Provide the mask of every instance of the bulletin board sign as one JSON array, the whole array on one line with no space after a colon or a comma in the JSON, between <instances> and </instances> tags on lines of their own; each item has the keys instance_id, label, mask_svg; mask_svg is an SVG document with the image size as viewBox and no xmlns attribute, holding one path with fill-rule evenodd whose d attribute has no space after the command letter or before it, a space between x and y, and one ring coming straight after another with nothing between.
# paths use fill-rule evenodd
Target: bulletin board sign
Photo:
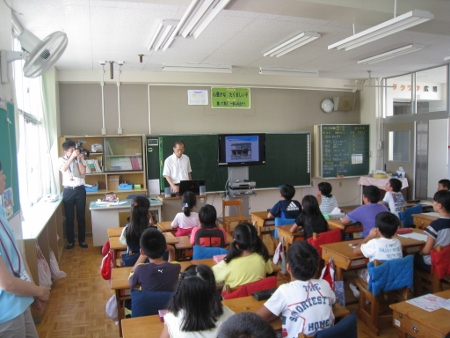
<instances>
[{"instance_id":1,"label":"bulletin board sign","mask_svg":"<svg viewBox=\"0 0 450 338\"><path fill-rule=\"evenodd\" d=\"M206 90L189 90L187 91L188 95L188 105L208 105L208 91Z\"/></svg>"},{"instance_id":2,"label":"bulletin board sign","mask_svg":"<svg viewBox=\"0 0 450 338\"><path fill-rule=\"evenodd\" d=\"M240 109L249 109L251 106L251 97L250 88L225 88L211 87L211 102L212 108L217 108Z\"/></svg>"}]
</instances>

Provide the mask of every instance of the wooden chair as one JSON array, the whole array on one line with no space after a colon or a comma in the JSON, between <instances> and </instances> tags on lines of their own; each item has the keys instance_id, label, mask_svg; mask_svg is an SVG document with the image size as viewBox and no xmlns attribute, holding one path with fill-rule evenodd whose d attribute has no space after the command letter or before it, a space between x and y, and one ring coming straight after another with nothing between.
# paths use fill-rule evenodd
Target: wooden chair
<instances>
[{"instance_id":1,"label":"wooden chair","mask_svg":"<svg viewBox=\"0 0 450 338\"><path fill-rule=\"evenodd\" d=\"M316 332L315 334L307 335L300 333L297 338L333 338L337 337L356 338L358 337L357 332L357 317L355 312L354 312L340 320L339 322L332 326L324 330Z\"/></svg>"},{"instance_id":2,"label":"wooden chair","mask_svg":"<svg viewBox=\"0 0 450 338\"><path fill-rule=\"evenodd\" d=\"M222 297L225 299L229 299L242 297L251 296L253 292L266 290L278 287L277 286L277 276L269 276L258 281L242 285L238 287L233 289L228 286L230 285L225 285L225 289L222 293Z\"/></svg>"},{"instance_id":3,"label":"wooden chair","mask_svg":"<svg viewBox=\"0 0 450 338\"><path fill-rule=\"evenodd\" d=\"M417 269L414 270L414 296L420 296L429 293L435 293L450 288L450 245L445 247L437 246L432 250L431 254L432 264L430 273Z\"/></svg>"},{"instance_id":4,"label":"wooden chair","mask_svg":"<svg viewBox=\"0 0 450 338\"><path fill-rule=\"evenodd\" d=\"M368 264L370 279L368 284L364 279L357 277L354 284L359 288L360 292L358 315L359 319L365 323L370 330L378 334L379 330L379 324L382 322L388 322L392 323L392 312L388 305L393 303L408 300L410 297L410 289L413 284L413 256L409 255L401 259L392 260L382 263L376 260Z\"/></svg>"},{"instance_id":5,"label":"wooden chair","mask_svg":"<svg viewBox=\"0 0 450 338\"><path fill-rule=\"evenodd\" d=\"M248 217L243 216L242 209L242 200L240 199L236 199L234 200L222 200L222 220L223 226L227 233L231 235L231 224L234 223L243 221L248 222ZM234 216L226 216L226 213L227 207L233 208L237 210L238 214Z\"/></svg>"},{"instance_id":6,"label":"wooden chair","mask_svg":"<svg viewBox=\"0 0 450 338\"><path fill-rule=\"evenodd\" d=\"M324 266L324 261L322 258L322 249L320 246L324 244L329 244L339 242L342 240L341 235L341 231L338 227L337 229L330 230L326 232L318 233L313 232L313 237L308 238L308 242L315 247L319 254L319 265L318 270L316 273L315 278L319 278L322 270Z\"/></svg>"}]
</instances>

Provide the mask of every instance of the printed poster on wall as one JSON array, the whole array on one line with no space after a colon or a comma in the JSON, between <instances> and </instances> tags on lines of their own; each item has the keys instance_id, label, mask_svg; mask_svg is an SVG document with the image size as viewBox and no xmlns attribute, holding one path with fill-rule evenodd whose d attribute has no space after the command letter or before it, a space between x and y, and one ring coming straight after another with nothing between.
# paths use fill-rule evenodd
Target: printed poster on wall
<instances>
[{"instance_id":1,"label":"printed poster on wall","mask_svg":"<svg viewBox=\"0 0 450 338\"><path fill-rule=\"evenodd\" d=\"M250 92L250 88L222 88L213 87L211 90L211 96L212 108L217 108L240 109L249 109L251 106Z\"/></svg>"},{"instance_id":2,"label":"printed poster on wall","mask_svg":"<svg viewBox=\"0 0 450 338\"><path fill-rule=\"evenodd\" d=\"M188 90L188 105L208 105L208 91L206 90Z\"/></svg>"}]
</instances>

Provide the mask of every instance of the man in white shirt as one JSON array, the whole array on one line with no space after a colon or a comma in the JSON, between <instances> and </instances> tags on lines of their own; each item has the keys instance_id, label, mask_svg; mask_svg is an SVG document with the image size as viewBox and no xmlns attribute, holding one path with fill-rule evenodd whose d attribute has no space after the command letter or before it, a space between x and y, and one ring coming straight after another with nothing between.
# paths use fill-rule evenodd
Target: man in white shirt
<instances>
[{"instance_id":1,"label":"man in white shirt","mask_svg":"<svg viewBox=\"0 0 450 338\"><path fill-rule=\"evenodd\" d=\"M192 180L190 160L188 156L184 155L185 146L182 141L176 141L173 148L173 153L171 156L167 157L164 163L163 174L170 186L173 193L179 193L179 184L181 180Z\"/></svg>"},{"instance_id":2,"label":"man in white shirt","mask_svg":"<svg viewBox=\"0 0 450 338\"><path fill-rule=\"evenodd\" d=\"M86 198L85 183L86 163L84 159L84 155L77 149L74 141L70 140L63 143L64 156L58 158L58 167L62 174L63 198L66 222L66 235L68 242L67 249L72 249L75 245L74 220L76 207L76 212L78 227L78 239L80 247L87 248L88 246L85 241L85 212Z\"/></svg>"}]
</instances>

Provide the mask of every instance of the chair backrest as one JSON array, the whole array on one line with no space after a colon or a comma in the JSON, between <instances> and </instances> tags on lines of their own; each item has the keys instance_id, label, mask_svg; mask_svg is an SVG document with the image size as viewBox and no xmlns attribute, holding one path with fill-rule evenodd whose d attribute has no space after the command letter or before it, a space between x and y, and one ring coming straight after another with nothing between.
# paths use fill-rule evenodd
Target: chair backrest
<instances>
[{"instance_id":1,"label":"chair backrest","mask_svg":"<svg viewBox=\"0 0 450 338\"><path fill-rule=\"evenodd\" d=\"M418 204L418 205L411 207L407 208L403 211L398 213L400 221L401 221L404 228L413 226L413 219L412 215L414 214L418 214L422 213L422 204Z\"/></svg>"},{"instance_id":2,"label":"chair backrest","mask_svg":"<svg viewBox=\"0 0 450 338\"><path fill-rule=\"evenodd\" d=\"M438 278L441 279L445 276L450 274L450 245L444 247L438 246L432 249L431 254L431 274L437 273Z\"/></svg>"},{"instance_id":3,"label":"chair backrest","mask_svg":"<svg viewBox=\"0 0 450 338\"><path fill-rule=\"evenodd\" d=\"M378 296L382 292L386 292L401 289L406 287L411 289L413 286L413 274L414 270L413 265L413 255L409 255L400 259L396 259L383 262L381 265L377 266L378 261L369 262L367 267L369 272L370 279L368 285L368 290L371 291L374 296Z\"/></svg>"},{"instance_id":4,"label":"chair backrest","mask_svg":"<svg viewBox=\"0 0 450 338\"><path fill-rule=\"evenodd\" d=\"M285 218L277 217L276 216L274 225L276 226L287 225L292 225L295 223L295 219L291 218ZM276 239L278 239L278 230L275 228L273 236Z\"/></svg>"},{"instance_id":5,"label":"chair backrest","mask_svg":"<svg viewBox=\"0 0 450 338\"><path fill-rule=\"evenodd\" d=\"M131 290L132 318L137 317L158 314L158 310L162 310L167 308L169 302L172 296L172 292L167 292L145 291L133 289Z\"/></svg>"},{"instance_id":6,"label":"chair backrest","mask_svg":"<svg viewBox=\"0 0 450 338\"><path fill-rule=\"evenodd\" d=\"M313 237L308 238L307 241L316 248L319 254L319 257L322 257L322 250L320 246L321 245L325 244L329 244L339 242L341 241L341 229L337 228L332 230L331 230L317 234L318 233L313 233Z\"/></svg>"},{"instance_id":7,"label":"chair backrest","mask_svg":"<svg viewBox=\"0 0 450 338\"><path fill-rule=\"evenodd\" d=\"M225 220L226 216L226 207L234 207L238 211L238 215L236 215L242 217L242 200L240 199L235 199L233 200L222 200L222 216Z\"/></svg>"},{"instance_id":8,"label":"chair backrest","mask_svg":"<svg viewBox=\"0 0 450 338\"><path fill-rule=\"evenodd\" d=\"M219 247L208 247L196 245L194 246L193 247L193 260L195 260L206 259L211 258L216 255L220 255L227 254L227 250L223 248Z\"/></svg>"},{"instance_id":9,"label":"chair backrest","mask_svg":"<svg viewBox=\"0 0 450 338\"><path fill-rule=\"evenodd\" d=\"M223 292L221 296L225 299L229 299L250 296L253 292L260 291L275 288L277 287L277 276L270 276L255 282L242 285L236 290L229 293Z\"/></svg>"},{"instance_id":10,"label":"chair backrest","mask_svg":"<svg viewBox=\"0 0 450 338\"><path fill-rule=\"evenodd\" d=\"M315 334L314 338L329 338L340 337L353 338L357 338L357 319L356 312L354 312L340 320L338 323L324 330L319 331Z\"/></svg>"}]
</instances>

